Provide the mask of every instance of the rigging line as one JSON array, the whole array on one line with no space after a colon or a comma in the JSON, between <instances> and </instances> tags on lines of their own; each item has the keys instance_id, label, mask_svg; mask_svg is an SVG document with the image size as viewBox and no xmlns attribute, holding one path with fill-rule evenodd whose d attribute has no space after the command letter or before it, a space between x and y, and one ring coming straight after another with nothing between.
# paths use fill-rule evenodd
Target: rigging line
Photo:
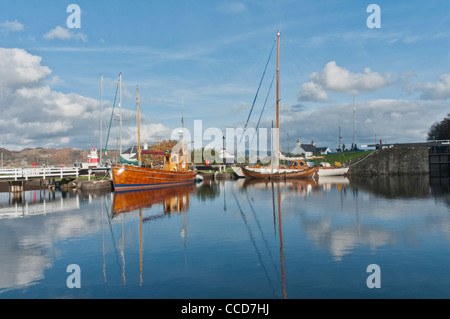
<instances>
[{"instance_id":1,"label":"rigging line","mask_svg":"<svg viewBox=\"0 0 450 319\"><path fill-rule=\"evenodd\" d=\"M242 219L243 219L247 229L249 235L256 252L258 256L259 262L263 269L263 271L272 289L274 296L276 296L275 288L274 287L267 270L263 262L262 257L256 244L255 239L252 232L244 213L241 208L234 192L233 190L233 196L235 200L241 215Z\"/></svg>"},{"instance_id":2,"label":"rigging line","mask_svg":"<svg viewBox=\"0 0 450 319\"><path fill-rule=\"evenodd\" d=\"M103 223L103 205L101 205L102 209L101 217L102 219L102 241L103 263L103 271L104 279L105 283L107 280L106 271L106 267L105 250L104 238Z\"/></svg>"},{"instance_id":3,"label":"rigging line","mask_svg":"<svg viewBox=\"0 0 450 319\"><path fill-rule=\"evenodd\" d=\"M262 238L269 255L270 258L274 267L276 273L279 275L278 271L275 265L273 257L271 253L271 251L268 245L267 239L265 237L263 230L262 230L260 222L248 196L248 194L247 190L244 190L244 192L246 196L248 202L253 214Z\"/></svg>"},{"instance_id":4,"label":"rigging line","mask_svg":"<svg viewBox=\"0 0 450 319\"><path fill-rule=\"evenodd\" d=\"M363 161L369 157L370 156L377 152L379 150L376 150L370 153L360 160L354 163L349 165L349 167L350 167L359 163Z\"/></svg>"},{"instance_id":5,"label":"rigging line","mask_svg":"<svg viewBox=\"0 0 450 319\"><path fill-rule=\"evenodd\" d=\"M116 103L117 95L119 84L119 82L116 87L116 89L114 101L112 110L111 115L110 122L109 126L108 131L106 142L103 156L105 157L106 156L107 148L110 132L111 125L113 118L114 112L114 108Z\"/></svg>"},{"instance_id":6,"label":"rigging line","mask_svg":"<svg viewBox=\"0 0 450 319\"><path fill-rule=\"evenodd\" d=\"M121 225L121 236L122 244L121 248L122 266L122 279L123 285L124 287L126 282L125 271L125 251L124 253L125 248L124 235L123 222L124 216L125 215L121 214L121 220L122 218Z\"/></svg>"},{"instance_id":7,"label":"rigging line","mask_svg":"<svg viewBox=\"0 0 450 319\"><path fill-rule=\"evenodd\" d=\"M102 242L102 250L103 272L104 280L106 284L107 279L106 274L106 269L105 250L105 244L104 235L103 216L104 212L103 205L103 199L102 197L100 201L101 211L101 224ZM106 201L106 198L105 199Z\"/></svg>"},{"instance_id":8,"label":"rigging line","mask_svg":"<svg viewBox=\"0 0 450 319\"><path fill-rule=\"evenodd\" d=\"M105 203L104 201L106 213L108 218L109 226L113 243L114 248L115 252L116 260L118 267L119 275L121 278L120 265L119 256L118 254L116 242L114 235L113 228L112 230L111 218L112 218L109 212L109 210L107 204L106 197L105 199Z\"/></svg>"},{"instance_id":9,"label":"rigging line","mask_svg":"<svg viewBox=\"0 0 450 319\"><path fill-rule=\"evenodd\" d=\"M262 117L262 115L265 109L268 98L270 94L271 89L276 75L276 71L275 71L269 88L264 104L258 120L258 122L256 126L255 132L252 138L250 145L252 145L254 138L259 127L260 122Z\"/></svg>"},{"instance_id":10,"label":"rigging line","mask_svg":"<svg viewBox=\"0 0 450 319\"><path fill-rule=\"evenodd\" d=\"M252 106L249 113L245 126L240 138L239 144L240 144L245 131L246 131L248 123L252 113L257 97L263 80L271 57L276 43L276 39L273 44L272 48L270 52L269 57L266 63L266 65L259 84L256 94L253 101Z\"/></svg>"}]
</instances>

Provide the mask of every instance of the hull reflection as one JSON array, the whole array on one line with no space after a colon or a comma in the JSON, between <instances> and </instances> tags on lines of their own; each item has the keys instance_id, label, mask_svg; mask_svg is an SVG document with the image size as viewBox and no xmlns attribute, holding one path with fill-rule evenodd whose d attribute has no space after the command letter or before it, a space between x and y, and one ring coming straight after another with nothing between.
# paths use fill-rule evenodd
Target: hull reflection
<instances>
[{"instance_id":1,"label":"hull reflection","mask_svg":"<svg viewBox=\"0 0 450 319\"><path fill-rule=\"evenodd\" d=\"M262 189L271 188L273 183L274 184L282 184L291 185L306 186L317 187L318 183L315 179L293 180L279 181L275 181L260 179L245 179L243 182L242 187L245 188L252 187L258 189Z\"/></svg>"},{"instance_id":2,"label":"hull reflection","mask_svg":"<svg viewBox=\"0 0 450 319\"><path fill-rule=\"evenodd\" d=\"M189 195L195 193L197 188L194 183L190 185L148 190L114 193L113 206L113 210L112 215L113 217L119 214L139 210L144 208L148 208L155 204L164 204L164 213L179 213L186 210L189 206Z\"/></svg>"},{"instance_id":3,"label":"hull reflection","mask_svg":"<svg viewBox=\"0 0 450 319\"><path fill-rule=\"evenodd\" d=\"M309 179L290 180L280 181L274 181L258 179L245 179L242 185L243 189L251 188L256 189L271 189L274 185L278 185L278 188L281 184L286 187L290 190L300 194L310 194L313 190L317 190L319 185L316 179Z\"/></svg>"}]
</instances>

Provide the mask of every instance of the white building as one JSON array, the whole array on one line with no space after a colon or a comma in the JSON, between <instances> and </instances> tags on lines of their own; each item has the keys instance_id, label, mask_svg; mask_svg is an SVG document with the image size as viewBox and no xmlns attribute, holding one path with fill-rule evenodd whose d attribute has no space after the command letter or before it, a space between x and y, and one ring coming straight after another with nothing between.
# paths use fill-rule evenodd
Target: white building
<instances>
[{"instance_id":1,"label":"white building","mask_svg":"<svg viewBox=\"0 0 450 319\"><path fill-rule=\"evenodd\" d=\"M297 142L295 148L290 152L294 155L299 155L304 154L305 157L310 157L314 155L319 155L330 154L331 150L327 147L317 147L315 143L309 144L301 144L300 140L297 140Z\"/></svg>"}]
</instances>

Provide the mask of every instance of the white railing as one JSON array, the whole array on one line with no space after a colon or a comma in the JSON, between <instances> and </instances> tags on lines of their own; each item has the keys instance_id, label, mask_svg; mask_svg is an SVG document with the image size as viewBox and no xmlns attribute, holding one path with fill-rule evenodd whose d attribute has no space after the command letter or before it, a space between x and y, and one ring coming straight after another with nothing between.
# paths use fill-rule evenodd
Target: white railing
<instances>
[{"instance_id":1,"label":"white railing","mask_svg":"<svg viewBox=\"0 0 450 319\"><path fill-rule=\"evenodd\" d=\"M37 168L32 168L10 168L6 169L4 168L0 168L0 179L7 180L27 180L30 178L39 178L44 179L54 177L58 177L62 178L72 176L79 177L79 168L75 167L43 167Z\"/></svg>"}]
</instances>

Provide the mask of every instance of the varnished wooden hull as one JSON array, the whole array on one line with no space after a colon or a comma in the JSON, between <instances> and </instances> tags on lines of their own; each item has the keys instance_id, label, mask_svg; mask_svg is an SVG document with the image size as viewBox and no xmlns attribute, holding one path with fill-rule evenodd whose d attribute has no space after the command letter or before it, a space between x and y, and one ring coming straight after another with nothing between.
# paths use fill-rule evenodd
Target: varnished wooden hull
<instances>
[{"instance_id":1,"label":"varnished wooden hull","mask_svg":"<svg viewBox=\"0 0 450 319\"><path fill-rule=\"evenodd\" d=\"M272 173L268 172L260 172L249 170L242 166L242 172L246 178L263 179L272 179L276 180L285 179L295 179L312 178L316 174L317 168L315 167L303 170L296 171L282 172L279 173L277 172Z\"/></svg>"},{"instance_id":2,"label":"varnished wooden hull","mask_svg":"<svg viewBox=\"0 0 450 319\"><path fill-rule=\"evenodd\" d=\"M194 182L196 177L196 171L180 171L180 172L138 167L127 165L113 165L112 171L114 187L116 192L124 191L161 188L178 186L187 185Z\"/></svg>"}]
</instances>

